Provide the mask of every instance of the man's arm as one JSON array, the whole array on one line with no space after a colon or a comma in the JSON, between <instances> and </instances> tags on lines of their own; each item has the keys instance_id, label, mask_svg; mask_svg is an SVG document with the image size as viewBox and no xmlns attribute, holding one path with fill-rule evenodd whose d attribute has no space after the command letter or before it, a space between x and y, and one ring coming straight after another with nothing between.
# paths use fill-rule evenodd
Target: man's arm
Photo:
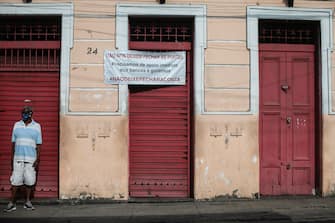
<instances>
[{"instance_id":1,"label":"man's arm","mask_svg":"<svg viewBox=\"0 0 335 223\"><path fill-rule=\"evenodd\" d=\"M15 142L12 142L12 147L11 151L12 149L11 158L11 170L13 170L14 157L15 149Z\"/></svg>"},{"instance_id":2,"label":"man's arm","mask_svg":"<svg viewBox=\"0 0 335 223\"><path fill-rule=\"evenodd\" d=\"M39 163L40 159L40 154L41 144L37 144L36 147L36 159L33 165L34 168L38 168Z\"/></svg>"}]
</instances>

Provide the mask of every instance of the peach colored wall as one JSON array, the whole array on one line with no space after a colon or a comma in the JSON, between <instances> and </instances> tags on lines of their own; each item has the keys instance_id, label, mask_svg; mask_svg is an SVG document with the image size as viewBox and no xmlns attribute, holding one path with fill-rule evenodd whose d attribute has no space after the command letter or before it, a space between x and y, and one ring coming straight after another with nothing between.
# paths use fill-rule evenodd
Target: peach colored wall
<instances>
[{"instance_id":1,"label":"peach colored wall","mask_svg":"<svg viewBox=\"0 0 335 223\"><path fill-rule=\"evenodd\" d=\"M115 49L115 1L102 1L74 0L74 45L71 51L71 59L69 93L69 112L92 112L90 116L81 116L73 115L61 117L60 162L60 198L64 199L69 198L110 198L119 200L128 199L128 121L127 116L98 116L93 114L101 112L118 112L119 94L117 85L110 85L104 84L103 65L103 55L105 49L111 50Z\"/></svg>"},{"instance_id":2,"label":"peach colored wall","mask_svg":"<svg viewBox=\"0 0 335 223\"><path fill-rule=\"evenodd\" d=\"M194 164L195 168L194 185L195 189L194 193L196 199L210 198L223 196L246 197L254 197L259 191L259 161L258 138L258 118L252 115L240 116L229 115L223 116L215 116L196 116L195 136L196 140L194 152L195 158Z\"/></svg>"},{"instance_id":3,"label":"peach colored wall","mask_svg":"<svg viewBox=\"0 0 335 223\"><path fill-rule=\"evenodd\" d=\"M99 198L128 199L128 136L128 122L127 117L119 116L104 116L100 117L84 116L61 116L60 137L60 199L79 198L85 199L88 198Z\"/></svg>"},{"instance_id":4,"label":"peach colored wall","mask_svg":"<svg viewBox=\"0 0 335 223\"><path fill-rule=\"evenodd\" d=\"M99 198L128 199L128 117L124 115L120 116L98 116L62 115L60 121L60 198ZM254 197L259 191L258 115L198 115L194 117L195 124L194 161L194 192L196 200L221 196ZM205 111L235 111L239 112L248 111L250 107L250 87L249 52L246 47L246 6L251 5L284 7L283 0L246 0L242 1L230 0L167 0L167 4L207 4L207 34L208 46L205 52L205 73L204 77L205 103ZM118 112L118 86L103 84L103 50L108 49L113 50L115 46L115 3L158 4L156 0L117 1L111 0L33 0L34 3L51 3L72 2L74 6L74 45L71 51L69 94L69 110L75 112ZM335 116L325 115L323 121L323 190L326 195L335 194L335 152L332 140L335 133ZM335 8L333 1L295 0L295 7L324 8ZM333 90L335 85L335 54L332 58L333 64ZM22 3L22 0L0 0L0 3ZM333 91L333 108L335 112L335 91ZM90 47L93 52L96 48L96 53L88 53Z\"/></svg>"},{"instance_id":5,"label":"peach colored wall","mask_svg":"<svg viewBox=\"0 0 335 223\"><path fill-rule=\"evenodd\" d=\"M335 116L325 115L323 117L323 141L322 156L323 162L322 166L323 176L322 174L323 182L323 188L322 188L324 195L335 195L335 161L334 163L335 157L334 143L335 129Z\"/></svg>"}]
</instances>

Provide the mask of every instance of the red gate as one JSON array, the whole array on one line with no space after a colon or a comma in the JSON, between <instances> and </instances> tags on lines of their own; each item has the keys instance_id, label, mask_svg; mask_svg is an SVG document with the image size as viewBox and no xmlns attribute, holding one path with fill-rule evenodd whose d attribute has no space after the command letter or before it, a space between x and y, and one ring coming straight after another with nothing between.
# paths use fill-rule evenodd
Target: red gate
<instances>
[{"instance_id":1,"label":"red gate","mask_svg":"<svg viewBox=\"0 0 335 223\"><path fill-rule=\"evenodd\" d=\"M36 197L58 197L58 153L59 131L59 81L60 59L60 18L56 17L5 17L0 22L0 113L0 197L8 197L10 194L10 182L9 180L11 172L11 133L14 123L21 119L21 111L24 105L28 104L33 106L34 110L34 119L41 124L42 129L43 143L41 151L41 160L38 173L38 179L34 195Z\"/></svg>"},{"instance_id":2,"label":"red gate","mask_svg":"<svg viewBox=\"0 0 335 223\"><path fill-rule=\"evenodd\" d=\"M164 50L181 50L186 51L187 56L186 79L186 85L182 86L129 86L129 192L131 197L190 197L190 186L191 118L191 95L192 75L191 60L192 22L152 19L143 19L135 18L130 20L130 49L143 50L153 50L157 51Z\"/></svg>"},{"instance_id":3,"label":"red gate","mask_svg":"<svg viewBox=\"0 0 335 223\"><path fill-rule=\"evenodd\" d=\"M315 104L315 82L314 57L315 49L314 45L294 44L260 44L260 124L260 174L260 191L262 195L279 195L284 194L305 195L312 194L315 187Z\"/></svg>"}]
</instances>

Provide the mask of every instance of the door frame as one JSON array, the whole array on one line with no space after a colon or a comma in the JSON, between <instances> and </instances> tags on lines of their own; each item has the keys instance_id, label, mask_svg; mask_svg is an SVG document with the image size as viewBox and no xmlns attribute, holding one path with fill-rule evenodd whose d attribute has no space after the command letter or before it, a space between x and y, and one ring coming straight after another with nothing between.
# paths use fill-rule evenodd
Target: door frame
<instances>
[{"instance_id":1,"label":"door frame","mask_svg":"<svg viewBox=\"0 0 335 223\"><path fill-rule=\"evenodd\" d=\"M252 114L259 115L259 50L258 33L259 19L284 20L317 21L320 25L320 33L321 43L318 50L316 48L316 55L319 59L315 65L320 67L318 69L320 92L321 95L317 105L321 105L319 115L320 125L322 124L321 115L334 115L335 113L332 109L331 86L331 73L332 69L331 64L331 54L333 50L333 42L332 9L295 8L275 7L270 7L248 6L247 9L247 47L250 52L250 100ZM320 193L323 194L322 176L323 174L322 169L323 163L322 152L323 154L322 133L322 132L316 137L320 137L319 144L319 149L317 152L316 162L317 162L315 175L319 177L316 181ZM260 187L260 178L258 178L259 183L258 184Z\"/></svg>"},{"instance_id":2,"label":"door frame","mask_svg":"<svg viewBox=\"0 0 335 223\"><path fill-rule=\"evenodd\" d=\"M13 16L17 15L24 16L34 15L39 16L46 15L53 16L61 16L61 45L60 78L60 114L67 114L68 112L69 85L70 55L70 51L73 46L73 3L54 3L36 4L32 3L30 4L0 4L0 15L9 15Z\"/></svg>"},{"instance_id":3,"label":"door frame","mask_svg":"<svg viewBox=\"0 0 335 223\"><path fill-rule=\"evenodd\" d=\"M61 16L61 32L60 67L59 76L60 80L59 93L59 115L65 115L69 113L68 108L69 89L70 65L70 51L73 46L73 14L74 8L72 3L45 3L37 4L33 3L29 4L1 3L0 6L0 15L11 16ZM58 167L58 198L61 194L61 179L62 181L60 166L62 165L62 161L60 158L60 154L63 152L59 146L58 151L58 160L59 158ZM59 137L61 137L62 128L59 122Z\"/></svg>"},{"instance_id":4,"label":"door frame","mask_svg":"<svg viewBox=\"0 0 335 223\"><path fill-rule=\"evenodd\" d=\"M204 113L204 92L203 88L204 78L204 65L205 49L207 46L207 9L206 5L172 5L134 4L124 4L120 3L116 5L116 35L115 46L117 50L129 50L129 31L128 27L129 21L129 17L135 16L158 17L171 16L188 17L188 18L192 17L194 21L194 28L192 48L192 62L193 66L191 69L193 73L193 98L191 98L192 103L191 107L193 117ZM119 85L119 115L128 115L128 86L124 85ZM196 197L196 192L194 189L195 182L196 180L193 175L195 166L194 161L194 156L193 151L196 143L196 139L191 139L190 164L191 162L190 171L190 193L191 197ZM191 135L193 135L196 127L196 121L191 120L192 124ZM129 166L126 173L129 177ZM126 185L130 185L128 181Z\"/></svg>"},{"instance_id":5,"label":"door frame","mask_svg":"<svg viewBox=\"0 0 335 223\"><path fill-rule=\"evenodd\" d=\"M194 89L193 102L194 114L203 114L204 110L204 97L203 93L204 73L204 64L205 48L207 48L207 9L206 5L175 5L171 4L165 5L141 4L124 4L120 3L116 5L116 35L115 46L117 50L129 50L128 41L129 32L128 28L129 20L128 22L129 17L136 16L165 16L194 17L194 38L192 47L193 55L193 85ZM128 111L128 86L119 86L119 114L123 115L127 115Z\"/></svg>"},{"instance_id":6,"label":"door frame","mask_svg":"<svg viewBox=\"0 0 335 223\"><path fill-rule=\"evenodd\" d=\"M193 50L194 50L192 45L194 41L188 42L177 43L171 42L156 42L157 44L154 42L149 43L145 41L137 42L133 42L129 39L129 46L130 50L141 50L145 51L156 50L179 51L186 51L186 77L188 72L190 72L188 82L189 80L188 92L189 96L188 107L188 126L189 124L188 133L188 165L187 163L188 169L188 198L194 198L193 183L194 185L193 176L193 144L194 128L193 115L194 117L193 106L194 93L193 88L194 83L193 80L194 78L193 69L191 66L193 63ZM136 199L137 198L130 195L130 170L131 166L130 159L130 141L131 137L130 132L130 120L128 120L128 158L128 168L129 172L128 177L128 194L130 198ZM185 17L186 19L180 18L181 21L188 21L192 20L193 29L194 31L194 20L189 17ZM127 84L128 92L128 109L130 105L130 88ZM151 19L157 18L169 20L169 17L164 17L150 16ZM145 86L158 86L156 85L142 85ZM128 111L128 118L130 115ZM161 86L166 86L165 84ZM194 34L191 36L194 37ZM189 58L189 62L187 61ZM164 199L164 197L161 198Z\"/></svg>"},{"instance_id":7,"label":"door frame","mask_svg":"<svg viewBox=\"0 0 335 223\"><path fill-rule=\"evenodd\" d=\"M320 56L320 70L319 75L321 76L322 96L322 114L335 114L335 110L332 112L331 89L331 74L332 70L331 63L331 54L333 50L333 40L332 13L332 9L295 8L271 7L247 6L247 47L250 52L250 76L251 106L252 114L258 114L259 110L259 76L258 33L259 21L260 19L283 20L299 20L308 22L309 21L316 21L320 23L321 43L319 50Z\"/></svg>"}]
</instances>

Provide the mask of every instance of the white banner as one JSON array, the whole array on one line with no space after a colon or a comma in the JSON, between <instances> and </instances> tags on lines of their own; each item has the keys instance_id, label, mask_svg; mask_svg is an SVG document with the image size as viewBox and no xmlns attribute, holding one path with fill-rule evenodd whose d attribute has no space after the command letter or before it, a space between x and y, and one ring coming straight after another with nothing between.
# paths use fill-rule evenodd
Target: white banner
<instances>
[{"instance_id":1,"label":"white banner","mask_svg":"<svg viewBox=\"0 0 335 223\"><path fill-rule=\"evenodd\" d=\"M146 85L185 85L186 69L186 53L183 51L156 52L140 51L129 50L123 51L111 51L105 50L104 57L104 69L105 83L110 84L123 84Z\"/></svg>"}]
</instances>

